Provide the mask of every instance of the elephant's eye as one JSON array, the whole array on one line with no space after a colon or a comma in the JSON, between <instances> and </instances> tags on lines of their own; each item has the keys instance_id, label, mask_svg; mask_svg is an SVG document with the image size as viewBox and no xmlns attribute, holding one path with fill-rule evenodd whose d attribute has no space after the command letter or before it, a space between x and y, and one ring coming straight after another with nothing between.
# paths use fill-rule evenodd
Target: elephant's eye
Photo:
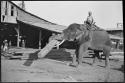
<instances>
[{"instance_id":1,"label":"elephant's eye","mask_svg":"<svg viewBox=\"0 0 125 83\"><path fill-rule=\"evenodd\" d=\"M75 34L78 34L78 32L75 32Z\"/></svg>"}]
</instances>

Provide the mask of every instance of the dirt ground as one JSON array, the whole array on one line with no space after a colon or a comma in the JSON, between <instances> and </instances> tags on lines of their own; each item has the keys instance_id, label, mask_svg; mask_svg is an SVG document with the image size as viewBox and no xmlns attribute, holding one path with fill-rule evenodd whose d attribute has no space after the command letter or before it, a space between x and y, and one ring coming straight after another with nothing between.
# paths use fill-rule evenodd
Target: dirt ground
<instances>
[{"instance_id":1,"label":"dirt ground","mask_svg":"<svg viewBox=\"0 0 125 83\"><path fill-rule=\"evenodd\" d=\"M88 57L84 58L83 64L78 66L76 69L76 67L72 67L68 65L71 61L70 52L67 52L63 50L54 51L56 50L52 51L44 58L34 60L34 59L25 60L15 59L6 60L2 55L1 60L1 78L2 82L124 82L124 72L123 67L124 61L119 58L110 60L110 69L108 69L104 68L105 64L103 59L102 62L97 61L95 65L93 67L91 64L93 60L93 59ZM33 56L37 56L36 54L32 54ZM28 57L31 54L27 54Z\"/></svg>"}]
</instances>

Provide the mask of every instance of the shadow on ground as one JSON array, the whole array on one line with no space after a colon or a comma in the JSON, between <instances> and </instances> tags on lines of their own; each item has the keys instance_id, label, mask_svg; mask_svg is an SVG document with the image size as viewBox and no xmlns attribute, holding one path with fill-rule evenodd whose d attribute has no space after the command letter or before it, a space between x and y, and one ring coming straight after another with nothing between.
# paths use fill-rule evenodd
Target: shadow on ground
<instances>
[{"instance_id":1,"label":"shadow on ground","mask_svg":"<svg viewBox=\"0 0 125 83\"><path fill-rule=\"evenodd\" d=\"M122 64L120 68L111 68L111 69L120 71L124 73L124 63L123 66Z\"/></svg>"},{"instance_id":2,"label":"shadow on ground","mask_svg":"<svg viewBox=\"0 0 125 83\"><path fill-rule=\"evenodd\" d=\"M44 58L52 59L62 61L71 61L72 59L70 55L71 55L70 52L66 52L65 49L60 49L58 50L54 49L50 51ZM30 66L33 62L33 61L38 59L38 53L41 51L39 50L35 52L30 54L29 55L28 59L25 61L23 65L28 66Z\"/></svg>"},{"instance_id":3,"label":"shadow on ground","mask_svg":"<svg viewBox=\"0 0 125 83\"><path fill-rule=\"evenodd\" d=\"M23 65L28 66L30 66L33 62L33 61L38 59L38 53L41 51L39 50L35 52L30 54L29 55L28 59L25 61Z\"/></svg>"},{"instance_id":4,"label":"shadow on ground","mask_svg":"<svg viewBox=\"0 0 125 83\"><path fill-rule=\"evenodd\" d=\"M60 49L58 50L54 49L48 53L45 57L46 58L57 60L64 61L71 61L72 60L71 55L71 53L70 52L66 52L65 49Z\"/></svg>"}]
</instances>

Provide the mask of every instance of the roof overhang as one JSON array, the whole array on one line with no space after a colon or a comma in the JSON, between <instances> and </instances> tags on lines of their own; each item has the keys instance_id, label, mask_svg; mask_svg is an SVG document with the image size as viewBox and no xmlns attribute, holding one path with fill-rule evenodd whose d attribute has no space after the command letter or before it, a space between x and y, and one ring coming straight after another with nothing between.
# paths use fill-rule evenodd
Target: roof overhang
<instances>
[{"instance_id":1,"label":"roof overhang","mask_svg":"<svg viewBox=\"0 0 125 83\"><path fill-rule=\"evenodd\" d=\"M13 21L14 17L13 19L12 17L12 21L16 22L17 21L19 21L33 26L40 27L38 28L43 29L44 27L44 29L52 31L61 33L66 27L66 26L56 24L48 21L39 17L24 10L19 7L11 1L8 1L8 2L16 7L17 15L17 17L15 17L15 21L14 19ZM8 24L9 22L7 18ZM11 17L8 18L10 19Z\"/></svg>"}]
</instances>

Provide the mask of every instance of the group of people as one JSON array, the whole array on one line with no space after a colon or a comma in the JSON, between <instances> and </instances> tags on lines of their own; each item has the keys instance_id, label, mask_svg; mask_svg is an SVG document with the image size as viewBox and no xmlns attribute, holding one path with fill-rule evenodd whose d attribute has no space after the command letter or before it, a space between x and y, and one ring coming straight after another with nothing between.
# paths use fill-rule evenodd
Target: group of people
<instances>
[{"instance_id":1,"label":"group of people","mask_svg":"<svg viewBox=\"0 0 125 83\"><path fill-rule=\"evenodd\" d=\"M3 42L3 44L1 46L1 50L5 52L7 52L7 51L11 46L11 41L8 42L6 38ZM26 41L22 40L22 47L25 47L25 42Z\"/></svg>"},{"instance_id":2,"label":"group of people","mask_svg":"<svg viewBox=\"0 0 125 83\"><path fill-rule=\"evenodd\" d=\"M24 49L25 47L25 40L23 39L19 39L19 43Z\"/></svg>"}]
</instances>

